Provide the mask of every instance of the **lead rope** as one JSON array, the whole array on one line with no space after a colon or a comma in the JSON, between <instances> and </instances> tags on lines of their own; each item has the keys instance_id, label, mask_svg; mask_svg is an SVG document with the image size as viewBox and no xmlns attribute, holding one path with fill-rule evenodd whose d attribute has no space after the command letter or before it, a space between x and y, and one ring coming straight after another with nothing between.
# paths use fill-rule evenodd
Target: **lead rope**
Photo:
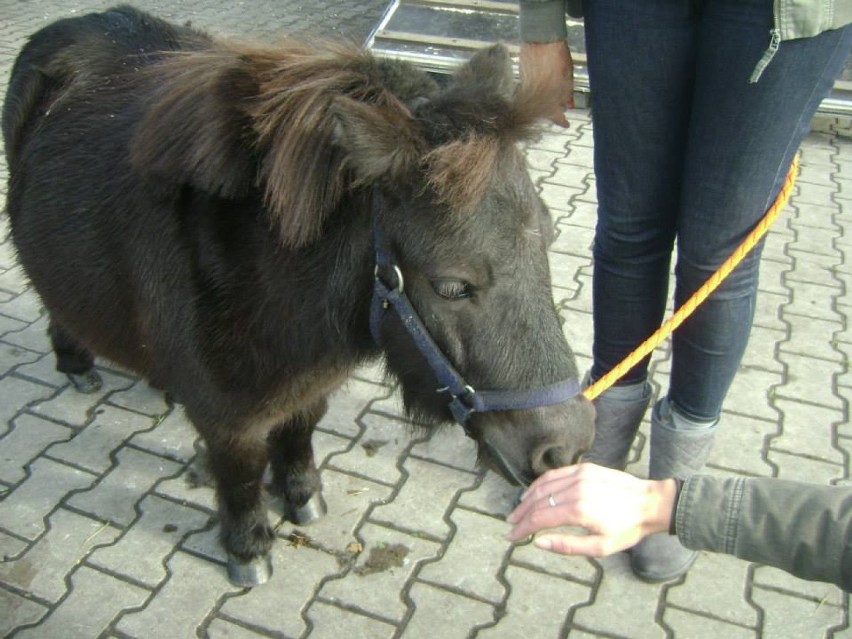
<instances>
[{"instance_id":1,"label":"lead rope","mask_svg":"<svg viewBox=\"0 0 852 639\"><path fill-rule=\"evenodd\" d=\"M591 401L610 387L672 334L721 283L755 246L766 233L788 201L795 183L799 164L799 154L795 154L782 188L772 205L761 220L731 255L703 285L650 337L632 352L618 365L581 393Z\"/></svg>"}]
</instances>

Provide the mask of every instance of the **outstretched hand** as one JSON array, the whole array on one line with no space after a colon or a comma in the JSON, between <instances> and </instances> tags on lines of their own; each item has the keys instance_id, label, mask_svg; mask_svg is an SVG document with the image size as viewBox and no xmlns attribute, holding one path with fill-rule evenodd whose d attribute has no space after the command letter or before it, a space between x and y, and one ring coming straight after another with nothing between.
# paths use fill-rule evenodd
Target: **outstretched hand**
<instances>
[{"instance_id":1,"label":"outstretched hand","mask_svg":"<svg viewBox=\"0 0 852 639\"><path fill-rule=\"evenodd\" d=\"M568 127L568 122L564 114L564 108L574 108L574 99L573 94L574 80L573 61L571 56L570 49L565 41L559 41L550 43L525 43L521 45L519 62L521 79L522 83L540 84L554 87L558 101L551 106L549 118L556 124L563 127Z\"/></svg>"},{"instance_id":2,"label":"outstretched hand","mask_svg":"<svg viewBox=\"0 0 852 639\"><path fill-rule=\"evenodd\" d=\"M509 535L510 540L517 541L540 531L561 527L581 527L588 533L553 532L537 537L534 542L537 547L563 554L575 554L598 557L605 556L633 546L650 533L668 531L677 491L674 479L656 481L639 479L627 473L586 463L551 470L538 478L526 491L520 504L507 518L514 525Z\"/></svg>"}]
</instances>

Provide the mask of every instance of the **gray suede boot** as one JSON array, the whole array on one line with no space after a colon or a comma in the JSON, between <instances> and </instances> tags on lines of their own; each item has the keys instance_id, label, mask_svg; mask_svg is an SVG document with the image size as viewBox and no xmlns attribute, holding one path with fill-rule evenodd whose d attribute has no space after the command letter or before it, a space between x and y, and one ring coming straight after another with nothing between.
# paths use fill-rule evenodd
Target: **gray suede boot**
<instances>
[{"instance_id":1,"label":"gray suede boot","mask_svg":"<svg viewBox=\"0 0 852 639\"><path fill-rule=\"evenodd\" d=\"M718 421L701 423L691 420L672 410L667 399L663 398L655 405L652 414L649 479L685 478L698 472L702 469L710 453ZM697 553L682 546L677 537L664 533L658 533L647 537L631 550L631 568L638 578L651 582L660 582L669 580L684 574L696 559Z\"/></svg>"},{"instance_id":2,"label":"gray suede boot","mask_svg":"<svg viewBox=\"0 0 852 639\"><path fill-rule=\"evenodd\" d=\"M625 468L628 455L637 431L651 398L651 385L644 381L636 384L611 387L592 401L596 410L595 437L591 448L583 457L583 461L595 463L599 465L620 470ZM590 386L588 375L584 381L584 386Z\"/></svg>"}]
</instances>

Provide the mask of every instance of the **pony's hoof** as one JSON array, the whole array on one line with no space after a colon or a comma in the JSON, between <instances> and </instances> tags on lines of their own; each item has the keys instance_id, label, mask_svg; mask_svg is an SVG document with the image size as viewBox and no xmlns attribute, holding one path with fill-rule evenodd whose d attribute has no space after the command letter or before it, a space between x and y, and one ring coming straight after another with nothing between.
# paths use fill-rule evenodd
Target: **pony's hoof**
<instances>
[{"instance_id":1,"label":"pony's hoof","mask_svg":"<svg viewBox=\"0 0 852 639\"><path fill-rule=\"evenodd\" d=\"M267 582L270 578L273 572L271 559L268 554L263 556L257 557L249 561L241 561L228 552L228 577L230 582L235 585L241 587L252 587L261 585Z\"/></svg>"},{"instance_id":2,"label":"pony's hoof","mask_svg":"<svg viewBox=\"0 0 852 639\"><path fill-rule=\"evenodd\" d=\"M101 389L103 385L101 376L93 369L81 374L67 373L67 377L72 383L78 392L89 394L95 393Z\"/></svg>"},{"instance_id":3,"label":"pony's hoof","mask_svg":"<svg viewBox=\"0 0 852 639\"><path fill-rule=\"evenodd\" d=\"M309 500L304 505L295 508L289 507L288 519L292 522L298 525L307 525L319 519L327 513L327 505L321 493L317 492L311 496Z\"/></svg>"}]
</instances>

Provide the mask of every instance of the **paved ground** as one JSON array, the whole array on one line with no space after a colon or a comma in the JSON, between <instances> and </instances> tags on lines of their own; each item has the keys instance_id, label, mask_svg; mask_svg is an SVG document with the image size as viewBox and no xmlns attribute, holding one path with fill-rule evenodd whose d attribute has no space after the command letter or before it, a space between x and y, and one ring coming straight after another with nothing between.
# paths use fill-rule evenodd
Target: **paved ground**
<instances>
[{"instance_id":1,"label":"paved ground","mask_svg":"<svg viewBox=\"0 0 852 639\"><path fill-rule=\"evenodd\" d=\"M472 447L455 427L429 438L408 434L395 393L373 369L364 369L335 398L315 437L330 513L321 523L299 530L284 522L274 551L275 575L269 584L249 591L228 584L216 538L212 490L192 487L191 474L195 436L179 410L129 375L104 367L105 389L95 396L78 395L53 370L40 303L17 267L4 220L0 221L0 566L0 635L20 637L470 637L489 638L540 637L850 637L848 597L835 587L797 580L773 569L704 554L685 578L666 585L649 586L633 578L623 554L601 561L562 558L506 543L504 516L513 493L499 477L476 470ZM710 471L847 483L852 434L849 424L852 256L852 144L827 121L804 144L801 175L794 198L767 241L756 323L748 353L727 403L720 440L712 456ZM556 300L583 369L588 366L590 349L590 246L595 212L591 125L587 112L576 111L569 130L548 132L528 153L537 182L558 220L560 234L552 253ZM295 2L156 1L148 7L218 32L271 34L281 28L363 38L384 9L382 1L310 3L310 11ZM4 87L11 61L25 35L54 17L104 6L101 2L34 2L0 0L0 82ZM654 356L653 381L665 389L670 354L664 347ZM644 435L637 443L633 472L644 473L647 449Z\"/></svg>"}]
</instances>

